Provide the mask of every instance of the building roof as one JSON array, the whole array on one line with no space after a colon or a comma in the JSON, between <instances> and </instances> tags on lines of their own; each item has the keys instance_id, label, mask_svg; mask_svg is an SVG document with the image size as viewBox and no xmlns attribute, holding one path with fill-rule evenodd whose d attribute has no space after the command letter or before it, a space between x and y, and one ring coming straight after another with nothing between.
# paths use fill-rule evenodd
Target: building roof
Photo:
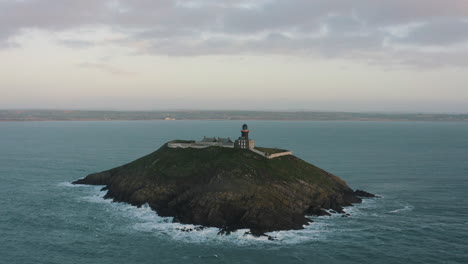
<instances>
[{"instance_id":1,"label":"building roof","mask_svg":"<svg viewBox=\"0 0 468 264\"><path fill-rule=\"evenodd\" d=\"M204 137L202 140L202 142L214 142L229 143L233 143L233 141L228 137L229 138L214 137L210 138L208 137Z\"/></svg>"}]
</instances>

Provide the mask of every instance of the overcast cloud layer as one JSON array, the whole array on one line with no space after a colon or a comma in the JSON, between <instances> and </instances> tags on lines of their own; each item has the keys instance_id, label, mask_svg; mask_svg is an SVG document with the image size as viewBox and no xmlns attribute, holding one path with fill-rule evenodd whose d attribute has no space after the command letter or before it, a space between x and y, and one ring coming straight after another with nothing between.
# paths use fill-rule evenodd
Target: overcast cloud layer
<instances>
[{"instance_id":1,"label":"overcast cloud layer","mask_svg":"<svg viewBox=\"0 0 468 264\"><path fill-rule=\"evenodd\" d=\"M105 27L122 35L119 39L108 40L118 45L131 47L136 53L179 56L223 54L277 54L299 56L341 57L402 64L438 66L442 65L465 66L468 61L468 0L355 0L351 1L335 0L205 0L179 1L137 0L133 1L111 0L0 0L0 48L14 45L14 37L31 30L42 30L50 32L61 32L83 28ZM106 43L77 38L63 40L61 44L76 48L86 48Z\"/></svg>"}]
</instances>

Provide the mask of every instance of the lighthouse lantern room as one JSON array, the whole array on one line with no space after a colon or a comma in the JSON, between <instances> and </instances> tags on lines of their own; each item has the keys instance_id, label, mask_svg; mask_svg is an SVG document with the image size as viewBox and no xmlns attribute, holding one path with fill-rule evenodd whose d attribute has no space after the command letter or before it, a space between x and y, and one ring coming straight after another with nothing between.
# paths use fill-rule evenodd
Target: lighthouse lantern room
<instances>
[{"instance_id":1,"label":"lighthouse lantern room","mask_svg":"<svg viewBox=\"0 0 468 264\"><path fill-rule=\"evenodd\" d=\"M250 149L255 147L255 143L254 140L249 139L249 130L247 124L242 125L241 136L236 141L235 139L234 147L237 148L246 149Z\"/></svg>"}]
</instances>

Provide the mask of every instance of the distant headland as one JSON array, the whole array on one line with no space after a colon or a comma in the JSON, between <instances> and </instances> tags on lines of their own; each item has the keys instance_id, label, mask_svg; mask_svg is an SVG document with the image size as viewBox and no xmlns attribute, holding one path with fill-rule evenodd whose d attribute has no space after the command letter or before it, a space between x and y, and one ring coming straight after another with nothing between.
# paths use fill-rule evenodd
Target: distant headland
<instances>
[{"instance_id":1,"label":"distant headland","mask_svg":"<svg viewBox=\"0 0 468 264\"><path fill-rule=\"evenodd\" d=\"M451 114L407 113L364 113L342 112L322 112L300 111L291 112L279 111L242 111L208 110L204 111L200 110L168 111L102 111L80 110L0 110L0 121L101 121L124 120L164 120L168 121L179 120L252 120L317 121L420 121L455 122L468 122L468 114Z\"/></svg>"},{"instance_id":2,"label":"distant headland","mask_svg":"<svg viewBox=\"0 0 468 264\"><path fill-rule=\"evenodd\" d=\"M147 204L161 216L173 217L175 222L199 225L197 228L216 227L220 229L220 233L228 234L239 229L249 229L253 235L263 235L267 232L282 230L301 229L312 221L308 216L317 216L341 213L346 216L343 207L362 202L361 197L375 197L374 195L360 190L354 191L340 178L292 155L292 151L257 147L254 140L249 137L250 128L244 123L239 138L233 141L229 138L204 138L198 141L192 140L176 140L168 142L155 152L124 165L102 172L91 174L72 183L76 184L105 185L103 189L107 191L105 198L118 202L124 202L137 206Z\"/></svg>"}]
</instances>

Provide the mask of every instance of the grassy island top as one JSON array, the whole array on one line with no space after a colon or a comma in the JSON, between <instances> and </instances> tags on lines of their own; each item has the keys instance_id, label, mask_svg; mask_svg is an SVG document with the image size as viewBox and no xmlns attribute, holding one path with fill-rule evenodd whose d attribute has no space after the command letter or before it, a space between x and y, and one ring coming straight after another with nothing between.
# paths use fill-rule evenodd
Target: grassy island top
<instances>
[{"instance_id":1,"label":"grassy island top","mask_svg":"<svg viewBox=\"0 0 468 264\"><path fill-rule=\"evenodd\" d=\"M165 182L180 181L187 182L198 181L211 175L215 172L219 173L223 171L223 177L232 176L233 179L239 179L249 175L249 181L281 180L286 181L299 179L316 183L326 184L330 180L329 176L320 169L292 155L280 157L273 159L268 159L246 149L239 149L214 146L201 149L191 148L170 148L165 145L157 151L117 169L124 174L150 179L158 178L160 182ZM280 151L277 149L260 148L263 149ZM183 140L177 141L184 142Z\"/></svg>"},{"instance_id":2,"label":"grassy island top","mask_svg":"<svg viewBox=\"0 0 468 264\"><path fill-rule=\"evenodd\" d=\"M274 148L257 147L254 148L254 149L270 154L282 153L283 152L288 152L289 150Z\"/></svg>"}]
</instances>

